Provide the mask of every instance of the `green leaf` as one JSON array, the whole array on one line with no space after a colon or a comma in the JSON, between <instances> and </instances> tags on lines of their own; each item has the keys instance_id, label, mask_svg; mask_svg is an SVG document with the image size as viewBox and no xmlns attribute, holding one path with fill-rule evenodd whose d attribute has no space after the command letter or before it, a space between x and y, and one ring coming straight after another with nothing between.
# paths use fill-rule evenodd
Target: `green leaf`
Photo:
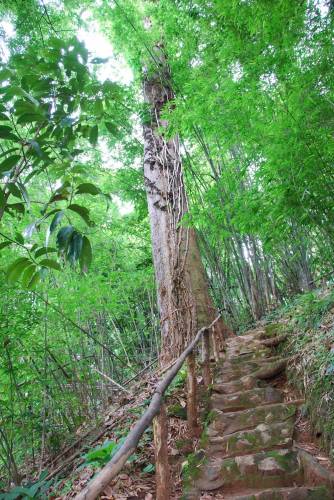
<instances>
[{"instance_id":1,"label":"green leaf","mask_svg":"<svg viewBox=\"0 0 334 500\"><path fill-rule=\"evenodd\" d=\"M30 144L32 149L36 154L37 156L41 158L43 155L43 153L40 146L38 142L34 140L29 140L26 142Z\"/></svg>"},{"instance_id":2,"label":"green leaf","mask_svg":"<svg viewBox=\"0 0 334 500\"><path fill-rule=\"evenodd\" d=\"M44 259L38 263L41 266L56 270L61 271L61 267L59 263L57 261L50 259Z\"/></svg>"},{"instance_id":3,"label":"green leaf","mask_svg":"<svg viewBox=\"0 0 334 500\"><path fill-rule=\"evenodd\" d=\"M90 62L92 64L103 64L109 61L109 58L104 58L97 57L93 58Z\"/></svg>"},{"instance_id":4,"label":"green leaf","mask_svg":"<svg viewBox=\"0 0 334 500\"><path fill-rule=\"evenodd\" d=\"M105 122L105 125L107 129L112 135L116 136L118 133L118 129L116 125L111 122Z\"/></svg>"},{"instance_id":5,"label":"green leaf","mask_svg":"<svg viewBox=\"0 0 334 500\"><path fill-rule=\"evenodd\" d=\"M98 126L96 125L90 129L89 138L90 143L94 146L96 146L98 138Z\"/></svg>"},{"instance_id":6,"label":"green leaf","mask_svg":"<svg viewBox=\"0 0 334 500\"><path fill-rule=\"evenodd\" d=\"M23 235L19 232L16 232L15 236L15 240L22 245L24 244L24 239Z\"/></svg>"},{"instance_id":7,"label":"green leaf","mask_svg":"<svg viewBox=\"0 0 334 500\"><path fill-rule=\"evenodd\" d=\"M85 207L76 204L72 204L67 207L67 208L72 211L78 214L84 221L88 226L92 226L94 225L93 221L91 221L89 214L89 209L88 209Z\"/></svg>"},{"instance_id":8,"label":"green leaf","mask_svg":"<svg viewBox=\"0 0 334 500\"><path fill-rule=\"evenodd\" d=\"M8 126L1 125L0 128L0 138L7 139L15 140L16 141L20 139L13 133L13 132L12 128Z\"/></svg>"},{"instance_id":9,"label":"green leaf","mask_svg":"<svg viewBox=\"0 0 334 500\"><path fill-rule=\"evenodd\" d=\"M20 87L19 86L11 85L7 91L6 92L7 95L10 96L20 96L24 97L30 101L33 104L38 107L39 106L39 102L30 94Z\"/></svg>"},{"instance_id":10,"label":"green leaf","mask_svg":"<svg viewBox=\"0 0 334 500\"><path fill-rule=\"evenodd\" d=\"M41 247L35 251L35 258L37 258L43 255L51 253L57 252L57 250L56 248L48 247Z\"/></svg>"},{"instance_id":11,"label":"green leaf","mask_svg":"<svg viewBox=\"0 0 334 500\"><path fill-rule=\"evenodd\" d=\"M74 231L74 230L73 226L68 226L61 228L57 235L57 245L59 249L60 250L64 251L67 247L69 242L69 240L72 235Z\"/></svg>"},{"instance_id":12,"label":"green leaf","mask_svg":"<svg viewBox=\"0 0 334 500\"><path fill-rule=\"evenodd\" d=\"M30 259L25 257L21 257L17 259L8 267L6 274L6 278L8 282L8 283L12 283L16 281L20 276L24 270L24 269L28 267L31 263Z\"/></svg>"},{"instance_id":13,"label":"green leaf","mask_svg":"<svg viewBox=\"0 0 334 500\"><path fill-rule=\"evenodd\" d=\"M0 152L0 158L4 157L4 156L8 155L8 154L18 150L18 146L15 146L3 151L4 152Z\"/></svg>"},{"instance_id":14,"label":"green leaf","mask_svg":"<svg viewBox=\"0 0 334 500\"><path fill-rule=\"evenodd\" d=\"M62 211L60 211L56 213L50 225L50 233L53 233L56 228L60 223L64 215L64 212Z\"/></svg>"},{"instance_id":15,"label":"green leaf","mask_svg":"<svg viewBox=\"0 0 334 500\"><path fill-rule=\"evenodd\" d=\"M25 187L21 182L17 182L17 186L18 186L21 192L23 198L26 203L27 208L30 209L30 199L27 191Z\"/></svg>"},{"instance_id":16,"label":"green leaf","mask_svg":"<svg viewBox=\"0 0 334 500\"><path fill-rule=\"evenodd\" d=\"M31 279L27 286L28 289L34 289L39 281L40 281L41 277L40 273L38 270L36 273L32 275Z\"/></svg>"},{"instance_id":17,"label":"green leaf","mask_svg":"<svg viewBox=\"0 0 334 500\"><path fill-rule=\"evenodd\" d=\"M11 170L18 162L21 158L22 157L18 155L15 155L11 156L2 161L0 165L0 173Z\"/></svg>"},{"instance_id":18,"label":"green leaf","mask_svg":"<svg viewBox=\"0 0 334 500\"><path fill-rule=\"evenodd\" d=\"M0 209L3 209L6 203L6 198L4 194L4 192L0 187Z\"/></svg>"},{"instance_id":19,"label":"green leaf","mask_svg":"<svg viewBox=\"0 0 334 500\"><path fill-rule=\"evenodd\" d=\"M0 243L0 250L9 246L13 243L9 241L5 241L5 242Z\"/></svg>"},{"instance_id":20,"label":"green leaf","mask_svg":"<svg viewBox=\"0 0 334 500\"><path fill-rule=\"evenodd\" d=\"M17 186L16 184L11 182L7 184L7 187L10 193L14 196L18 198L22 198L22 194L20 190Z\"/></svg>"},{"instance_id":21,"label":"green leaf","mask_svg":"<svg viewBox=\"0 0 334 500\"><path fill-rule=\"evenodd\" d=\"M24 238L29 239L31 238L33 234L36 230L39 224L39 221L36 221L30 224L23 230L23 234Z\"/></svg>"},{"instance_id":22,"label":"green leaf","mask_svg":"<svg viewBox=\"0 0 334 500\"><path fill-rule=\"evenodd\" d=\"M7 204L5 208L5 211L9 213L13 210L16 212L20 213L18 214L23 214L25 213L25 209L24 204L20 203L10 203L12 204Z\"/></svg>"},{"instance_id":23,"label":"green leaf","mask_svg":"<svg viewBox=\"0 0 334 500\"><path fill-rule=\"evenodd\" d=\"M40 122L44 120L44 116L40 114L36 113L25 113L20 116L19 117L17 121L18 124L25 124L35 122Z\"/></svg>"},{"instance_id":24,"label":"green leaf","mask_svg":"<svg viewBox=\"0 0 334 500\"><path fill-rule=\"evenodd\" d=\"M153 473L155 471L155 467L154 465L150 463L151 464L146 465L143 469L143 473Z\"/></svg>"},{"instance_id":25,"label":"green leaf","mask_svg":"<svg viewBox=\"0 0 334 500\"><path fill-rule=\"evenodd\" d=\"M28 287L30 282L31 282L32 277L36 271L37 268L35 264L32 264L24 270L21 281L23 286L26 288Z\"/></svg>"},{"instance_id":26,"label":"green leaf","mask_svg":"<svg viewBox=\"0 0 334 500\"><path fill-rule=\"evenodd\" d=\"M76 231L74 231L70 240L67 252L67 257L70 262L73 266L81 254L83 241L82 235Z\"/></svg>"},{"instance_id":27,"label":"green leaf","mask_svg":"<svg viewBox=\"0 0 334 500\"><path fill-rule=\"evenodd\" d=\"M102 115L104 110L103 107L103 103L101 99L97 99L94 104L94 111L97 116L101 116Z\"/></svg>"},{"instance_id":28,"label":"green leaf","mask_svg":"<svg viewBox=\"0 0 334 500\"><path fill-rule=\"evenodd\" d=\"M89 239L85 236L83 236L82 243L82 247L79 260L80 264L80 268L82 272L87 273L92 261L92 250L91 245Z\"/></svg>"},{"instance_id":29,"label":"green leaf","mask_svg":"<svg viewBox=\"0 0 334 500\"><path fill-rule=\"evenodd\" d=\"M5 68L0 71L0 81L2 82L6 80L7 80L13 76L13 71L8 68Z\"/></svg>"},{"instance_id":30,"label":"green leaf","mask_svg":"<svg viewBox=\"0 0 334 500\"><path fill-rule=\"evenodd\" d=\"M99 194L102 192L101 191L98 187L91 183L81 183L76 189L76 194L90 194L94 196Z\"/></svg>"},{"instance_id":31,"label":"green leaf","mask_svg":"<svg viewBox=\"0 0 334 500\"><path fill-rule=\"evenodd\" d=\"M16 212L20 213L18 214L23 214L25 213L25 209L24 204L20 203L14 203L10 204L7 204L4 210L12 215L11 212L13 210Z\"/></svg>"}]
</instances>

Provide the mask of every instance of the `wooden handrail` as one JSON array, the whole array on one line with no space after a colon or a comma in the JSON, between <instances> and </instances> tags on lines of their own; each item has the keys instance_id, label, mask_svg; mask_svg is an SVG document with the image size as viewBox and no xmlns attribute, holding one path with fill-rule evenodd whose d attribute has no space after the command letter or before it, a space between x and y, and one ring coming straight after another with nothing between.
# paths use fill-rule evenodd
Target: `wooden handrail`
<instances>
[{"instance_id":1,"label":"wooden handrail","mask_svg":"<svg viewBox=\"0 0 334 500\"><path fill-rule=\"evenodd\" d=\"M158 383L152 396L151 401L148 407L129 433L122 445L113 457L90 482L75 498L75 500L95 500L116 475L120 472L127 460L134 452L142 435L151 424L154 418L159 414L163 401L163 395L181 368L185 360L193 351L205 332L209 332L220 318L220 314L209 326L201 328L197 333L195 337L175 362L164 378ZM168 498L166 495L160 495L160 498ZM207 340L203 345L207 345ZM207 353L205 358L208 359ZM157 493L157 499L159 498Z\"/></svg>"}]
</instances>

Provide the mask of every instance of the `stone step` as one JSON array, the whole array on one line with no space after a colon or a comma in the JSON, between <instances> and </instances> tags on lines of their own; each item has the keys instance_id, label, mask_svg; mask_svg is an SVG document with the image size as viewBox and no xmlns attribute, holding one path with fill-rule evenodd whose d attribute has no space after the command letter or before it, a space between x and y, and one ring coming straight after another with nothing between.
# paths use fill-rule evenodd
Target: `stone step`
<instances>
[{"instance_id":1,"label":"stone step","mask_svg":"<svg viewBox=\"0 0 334 500\"><path fill-rule=\"evenodd\" d=\"M266 450L281 448L286 448L292 446L292 437L294 429L294 419L293 417L283 422L270 424L262 423L255 428L243 431L239 431L225 436L209 436L208 447L206 452L208 456L214 455L224 457L231 457L239 455L253 453Z\"/></svg>"},{"instance_id":2,"label":"stone step","mask_svg":"<svg viewBox=\"0 0 334 500\"><path fill-rule=\"evenodd\" d=\"M234 364L227 361L221 366L220 364L215 371L215 381L217 384L229 382L240 378L244 376L249 375L275 362L283 361L281 357L275 356L256 361Z\"/></svg>"},{"instance_id":3,"label":"stone step","mask_svg":"<svg viewBox=\"0 0 334 500\"><path fill-rule=\"evenodd\" d=\"M209 437L231 434L243 430L253 428L262 423L266 423L283 422L295 416L296 412L297 406L292 403L277 403L279 404L261 406L235 412L223 412L219 410L214 410L213 415L213 419L208 428L207 432Z\"/></svg>"},{"instance_id":4,"label":"stone step","mask_svg":"<svg viewBox=\"0 0 334 500\"><path fill-rule=\"evenodd\" d=\"M211 405L213 410L216 409L229 412L242 410L262 405L281 403L283 400L283 396L281 392L270 386L253 389L225 395L214 393L211 397Z\"/></svg>"},{"instance_id":5,"label":"stone step","mask_svg":"<svg viewBox=\"0 0 334 500\"><path fill-rule=\"evenodd\" d=\"M236 365L237 364L254 361L258 361L272 356L272 352L267 348L259 348L255 350L250 350L243 353L239 353L239 352L234 350L229 352L228 350L226 353L226 360L232 364Z\"/></svg>"},{"instance_id":6,"label":"stone step","mask_svg":"<svg viewBox=\"0 0 334 500\"><path fill-rule=\"evenodd\" d=\"M255 376L249 375L245 375L239 379L224 383L220 384L214 384L212 390L219 393L224 394L230 394L244 390L249 390L258 387L259 382Z\"/></svg>"},{"instance_id":7,"label":"stone step","mask_svg":"<svg viewBox=\"0 0 334 500\"><path fill-rule=\"evenodd\" d=\"M235 490L246 487L260 489L284 487L299 485L303 485L303 472L298 460L297 452L287 449L278 449L247 455L239 456L232 458L209 458L204 462L193 483L197 490L212 491L216 489L224 487L224 491L231 492L231 488Z\"/></svg>"},{"instance_id":8,"label":"stone step","mask_svg":"<svg viewBox=\"0 0 334 500\"><path fill-rule=\"evenodd\" d=\"M259 387L263 387L263 381L273 378L285 370L287 364L287 360L280 360L272 362L263 364L262 367L254 371L250 374L243 375L242 377L226 382L214 384L213 391L224 394L230 394L235 392L239 392L243 390L248 390L252 388Z\"/></svg>"},{"instance_id":9,"label":"stone step","mask_svg":"<svg viewBox=\"0 0 334 500\"><path fill-rule=\"evenodd\" d=\"M268 489L259 491L253 490L248 493L224 496L224 500L332 500L333 497L325 486L313 487L301 486L303 487L279 488Z\"/></svg>"}]
</instances>

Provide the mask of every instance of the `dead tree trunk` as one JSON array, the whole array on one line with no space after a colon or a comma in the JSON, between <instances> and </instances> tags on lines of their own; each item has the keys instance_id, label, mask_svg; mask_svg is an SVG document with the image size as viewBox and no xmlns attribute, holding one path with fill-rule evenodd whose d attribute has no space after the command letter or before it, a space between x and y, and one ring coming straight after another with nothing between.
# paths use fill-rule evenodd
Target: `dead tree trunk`
<instances>
[{"instance_id":1,"label":"dead tree trunk","mask_svg":"<svg viewBox=\"0 0 334 500\"><path fill-rule=\"evenodd\" d=\"M184 217L188 210L188 204L183 179L179 140L177 136L170 138L166 137L168 122L165 116L174 99L169 70L162 46L156 44L155 53L157 70L152 73L147 72L144 78L144 98L150 109L150 120L144 124L144 174L150 221L154 263L157 286L158 302L161 322L162 344L160 362L164 365L177 356L199 328L211 321L216 314L209 292L204 268L202 264L194 230L184 225ZM222 335L230 333L227 327L222 323L220 327Z\"/></svg>"}]
</instances>

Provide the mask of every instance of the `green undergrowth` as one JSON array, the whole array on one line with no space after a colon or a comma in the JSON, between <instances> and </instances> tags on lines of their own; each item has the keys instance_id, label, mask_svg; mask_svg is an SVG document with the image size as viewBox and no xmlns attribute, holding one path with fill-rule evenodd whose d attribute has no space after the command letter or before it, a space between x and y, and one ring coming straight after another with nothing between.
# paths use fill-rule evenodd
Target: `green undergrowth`
<instances>
[{"instance_id":1,"label":"green undergrowth","mask_svg":"<svg viewBox=\"0 0 334 500\"><path fill-rule=\"evenodd\" d=\"M305 416L310 420L313 433L319 440L320 444L329 454L334 462L334 288L324 290L315 290L296 297L289 303L273 314L269 320L277 322L271 323L273 331L278 321L282 321L284 330L288 335L287 339L278 349L281 355L292 357L291 362L288 363L288 380L305 398L305 404L302 409ZM281 327L275 332L278 334L282 333L282 322Z\"/></svg>"}]
</instances>

